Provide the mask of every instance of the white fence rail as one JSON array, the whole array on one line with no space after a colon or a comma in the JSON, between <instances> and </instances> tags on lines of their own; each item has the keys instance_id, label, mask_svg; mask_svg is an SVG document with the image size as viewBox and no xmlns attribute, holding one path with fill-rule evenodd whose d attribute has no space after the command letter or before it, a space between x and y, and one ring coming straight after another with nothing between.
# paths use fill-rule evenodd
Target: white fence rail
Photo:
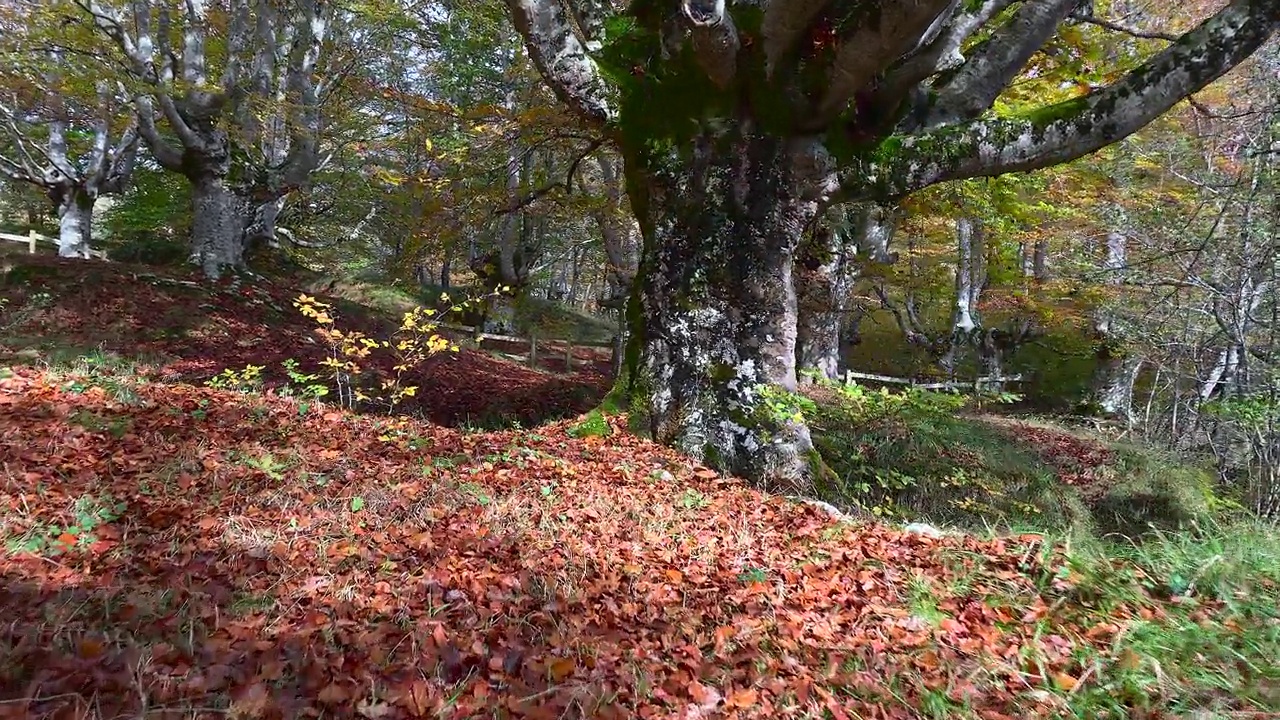
<instances>
[{"instance_id":1,"label":"white fence rail","mask_svg":"<svg viewBox=\"0 0 1280 720\"><path fill-rule=\"evenodd\" d=\"M1024 375L996 376L985 376L966 381L953 380L949 381L937 382L851 371L846 371L843 377L845 384L851 384L858 380L862 380L887 384L897 384L919 389L934 390L969 390L978 392L984 387L996 386L1006 383L1025 382Z\"/></svg>"},{"instance_id":2,"label":"white fence rail","mask_svg":"<svg viewBox=\"0 0 1280 720\"><path fill-rule=\"evenodd\" d=\"M54 238L42 235L31 229L26 236L6 233L0 233L0 240L24 243L28 244L28 250L29 254L36 254L38 244L50 244L56 247L58 243L56 238ZM94 258L103 259L107 259L106 254L99 250L90 250L90 256Z\"/></svg>"}]
</instances>

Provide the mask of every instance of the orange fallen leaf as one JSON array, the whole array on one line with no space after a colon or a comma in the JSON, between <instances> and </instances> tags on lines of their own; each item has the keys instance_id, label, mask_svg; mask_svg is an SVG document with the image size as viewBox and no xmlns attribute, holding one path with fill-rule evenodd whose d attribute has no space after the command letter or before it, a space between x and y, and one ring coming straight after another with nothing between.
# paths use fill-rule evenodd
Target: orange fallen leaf
<instances>
[{"instance_id":1,"label":"orange fallen leaf","mask_svg":"<svg viewBox=\"0 0 1280 720\"><path fill-rule=\"evenodd\" d=\"M102 655L106 651L103 643L95 639L89 638L83 638L78 642L77 652L80 657L84 659L93 659Z\"/></svg>"},{"instance_id":2,"label":"orange fallen leaf","mask_svg":"<svg viewBox=\"0 0 1280 720\"><path fill-rule=\"evenodd\" d=\"M684 575L680 571L673 569L668 569L664 573L672 583L682 583Z\"/></svg>"},{"instance_id":3,"label":"orange fallen leaf","mask_svg":"<svg viewBox=\"0 0 1280 720\"><path fill-rule=\"evenodd\" d=\"M1070 691L1076 687L1078 679L1066 673L1057 673L1052 676L1053 683L1061 690L1066 691Z\"/></svg>"},{"instance_id":4,"label":"orange fallen leaf","mask_svg":"<svg viewBox=\"0 0 1280 720\"><path fill-rule=\"evenodd\" d=\"M571 658L562 658L551 662L547 670L554 681L559 682L572 675L576 668L576 662Z\"/></svg>"},{"instance_id":5,"label":"orange fallen leaf","mask_svg":"<svg viewBox=\"0 0 1280 720\"><path fill-rule=\"evenodd\" d=\"M754 706L758 700L758 691L753 688L747 688L733 692L727 703L728 707L747 708Z\"/></svg>"}]
</instances>

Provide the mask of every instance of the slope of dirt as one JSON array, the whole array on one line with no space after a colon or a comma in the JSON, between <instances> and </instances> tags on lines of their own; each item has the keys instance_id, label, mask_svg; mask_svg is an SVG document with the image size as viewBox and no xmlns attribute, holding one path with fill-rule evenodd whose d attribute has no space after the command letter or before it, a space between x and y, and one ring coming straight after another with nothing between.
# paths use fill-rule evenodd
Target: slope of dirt
<instances>
[{"instance_id":1,"label":"slope of dirt","mask_svg":"<svg viewBox=\"0 0 1280 720\"><path fill-rule=\"evenodd\" d=\"M51 357L68 348L76 350L99 348L126 356L156 359L166 380L199 383L226 369L240 369L249 364L264 366L268 388L286 380L279 363L292 357L304 371L317 371L327 351L314 337L314 324L292 306L298 290L268 280L207 282L194 273L119 263L71 261L41 256L6 257L0 278L0 297L8 301L7 310L0 310L0 346L0 355L33 347ZM608 359L585 359L571 375L543 372L481 352L467 349L435 357L406 377L406 383L420 387L398 410L447 425L517 422L528 426L548 419L576 415L596 405L608 387ZM386 334L389 319L352 303L323 298L336 304L341 329L362 331L377 337ZM21 315L21 322L5 322L5 315Z\"/></svg>"},{"instance_id":2,"label":"slope of dirt","mask_svg":"<svg viewBox=\"0 0 1280 720\"><path fill-rule=\"evenodd\" d=\"M989 540L957 535L936 539L876 525L835 524L821 511L754 491L633 436L573 438L564 423L519 433L468 434L410 420L357 416L290 400L119 377L16 369L0 380L0 496L6 552L0 559L0 712L21 717L135 717L162 710L184 717L289 718L529 717L538 718L866 717L1048 717L1090 676L1083 664L1103 655L1129 611L1110 607L1104 622L1071 601L1070 575L1036 536Z\"/></svg>"}]
</instances>

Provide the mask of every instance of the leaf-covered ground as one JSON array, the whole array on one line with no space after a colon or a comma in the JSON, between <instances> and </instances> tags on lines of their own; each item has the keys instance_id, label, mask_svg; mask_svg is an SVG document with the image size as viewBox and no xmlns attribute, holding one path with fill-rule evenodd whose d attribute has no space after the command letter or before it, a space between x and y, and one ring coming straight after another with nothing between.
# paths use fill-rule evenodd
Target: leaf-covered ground
<instances>
[{"instance_id":1,"label":"leaf-covered ground","mask_svg":"<svg viewBox=\"0 0 1280 720\"><path fill-rule=\"evenodd\" d=\"M573 374L550 372L563 349L546 351L541 371L476 350L438 358L408 380L422 387L407 409L422 419L359 415L279 395L281 361L295 358L305 372L324 356L286 283L208 284L188 275L133 266L21 257L0 263L0 717L408 718L412 717L901 718L1101 716L1158 718L1171 707L1267 708L1280 679L1265 660L1280 643L1268 554L1228 563L1232 553L1192 537L1147 571L1110 557L1088 567L1033 534L989 540L962 533L933 538L878 524L837 524L823 510L757 492L622 431L623 419L594 416L531 427L593 407L608 385L604 357L582 354ZM1031 424L998 422L1003 454L1047 467L1064 487L1102 488L1120 474L1153 475L1103 446ZM268 366L266 393L242 394L203 387L206 378L249 364ZM359 306L337 303L343 328L377 332L388 319ZM481 434L448 427L513 420L528 429ZM962 428L943 455L962 466L973 431ZM1220 575L1209 589L1201 566Z\"/></svg>"},{"instance_id":2,"label":"leaf-covered ground","mask_svg":"<svg viewBox=\"0 0 1280 720\"><path fill-rule=\"evenodd\" d=\"M469 434L416 422L352 415L287 399L77 373L18 370L0 382L0 504L8 547L0 562L0 708L27 717L138 717L141 711L173 710L239 717L951 717L964 712L991 718L1049 715L1087 674L1079 661L1086 646L1104 651L1125 614L1121 608L1097 623L1069 602L1071 579L1036 536L988 541L964 535L934 539L877 525L835 524L824 512L754 491L631 436L573 438L566 423L517 433Z\"/></svg>"},{"instance_id":3,"label":"leaf-covered ground","mask_svg":"<svg viewBox=\"0 0 1280 720\"><path fill-rule=\"evenodd\" d=\"M0 297L9 302L8 315L22 315L15 327L5 327L5 312L0 312L0 354L34 348L46 359L70 349L78 351L95 348L156 359L165 380L200 383L226 369L240 369L249 364L265 366L269 386L283 381L282 361L296 359L303 371L316 371L327 350L314 339L315 325L292 306L299 290L266 278L243 282L227 281L211 285L191 272L117 263L83 263L42 256L8 256L0 270ZM573 415L595 406L608 388L609 357L578 347L572 373L565 373L564 346L549 345L542 351L541 371L476 350L441 354L407 376L404 383L419 386L419 393L406 401L400 410L446 425L521 423L527 426L553 418ZM382 317L361 306L327 298L336 304L340 328L381 336L397 318ZM501 346L494 349L519 352L522 348Z\"/></svg>"}]
</instances>

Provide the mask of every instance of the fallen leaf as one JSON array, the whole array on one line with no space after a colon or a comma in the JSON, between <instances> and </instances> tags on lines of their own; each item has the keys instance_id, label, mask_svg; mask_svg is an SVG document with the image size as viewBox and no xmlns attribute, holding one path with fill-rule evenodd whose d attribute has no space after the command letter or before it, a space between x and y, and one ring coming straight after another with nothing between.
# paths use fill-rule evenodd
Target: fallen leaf
<instances>
[{"instance_id":1,"label":"fallen leaf","mask_svg":"<svg viewBox=\"0 0 1280 720\"><path fill-rule=\"evenodd\" d=\"M574 673L576 666L576 662L571 658L561 658L551 662L548 667L549 674L554 681L560 682Z\"/></svg>"}]
</instances>

